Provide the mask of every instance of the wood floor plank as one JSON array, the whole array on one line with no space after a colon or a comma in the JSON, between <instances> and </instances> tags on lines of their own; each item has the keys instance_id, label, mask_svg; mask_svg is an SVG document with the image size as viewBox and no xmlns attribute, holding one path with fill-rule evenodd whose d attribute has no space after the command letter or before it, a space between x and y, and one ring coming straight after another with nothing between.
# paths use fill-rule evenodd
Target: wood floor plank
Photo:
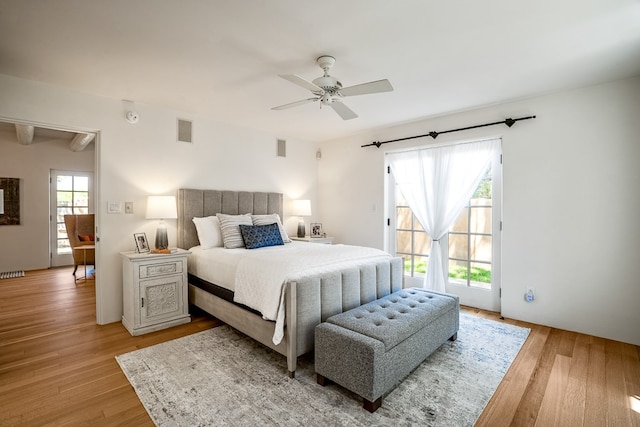
<instances>
[{"instance_id":1,"label":"wood floor plank","mask_svg":"<svg viewBox=\"0 0 640 427\"><path fill-rule=\"evenodd\" d=\"M587 369L587 384L585 408L585 419L596 425L606 425L606 419L608 410L606 380L606 367L605 360L604 339L591 336L589 350L589 361Z\"/></svg>"},{"instance_id":2,"label":"wood floor plank","mask_svg":"<svg viewBox=\"0 0 640 427\"><path fill-rule=\"evenodd\" d=\"M625 373L623 358L623 343L609 340L605 340L606 387L607 391L607 421L613 425L628 426L632 424L631 416L626 388Z\"/></svg>"},{"instance_id":3,"label":"wood floor plank","mask_svg":"<svg viewBox=\"0 0 640 427\"><path fill-rule=\"evenodd\" d=\"M587 376L587 370L589 359L589 344L590 340L588 336L580 334L576 334L575 344L570 361L570 367L566 389L562 402L560 413L558 419L558 425L565 426L580 426L584 425L584 418L586 398Z\"/></svg>"},{"instance_id":4,"label":"wood floor plank","mask_svg":"<svg viewBox=\"0 0 640 427\"><path fill-rule=\"evenodd\" d=\"M515 426L534 425L538 416L538 413L544 397L544 395L558 351L559 346L562 338L562 331L555 329L551 329L541 355L534 371L529 379L525 392L519 406L514 415L511 425Z\"/></svg>"},{"instance_id":5,"label":"wood floor plank","mask_svg":"<svg viewBox=\"0 0 640 427\"><path fill-rule=\"evenodd\" d=\"M520 351L518 356L514 361L483 412L476 422L476 426L485 426L489 427L500 426L509 426L521 402L529 381L535 370L550 332L549 328L526 324L519 324L523 327L531 327L530 335Z\"/></svg>"},{"instance_id":6,"label":"wood floor plank","mask_svg":"<svg viewBox=\"0 0 640 427\"><path fill-rule=\"evenodd\" d=\"M95 426L154 426L150 418L115 360L115 356L218 326L222 323L197 309L192 308L192 322L137 337L132 337L119 322L107 325L95 325L95 287L92 281L76 285L69 268L25 272L25 277L0 280L1 291L0 304L0 426L90 425ZM530 335L477 422L477 426L530 426L550 420L557 425L590 425L598 426L629 425L640 427L640 414L632 409L633 393L639 393L640 377L640 347L510 319L501 319L498 313L463 307L462 311L478 317L531 328Z\"/></svg>"},{"instance_id":7,"label":"wood floor plank","mask_svg":"<svg viewBox=\"0 0 640 427\"><path fill-rule=\"evenodd\" d=\"M555 358L546 386L543 398L536 418L535 427L542 427L559 425L560 414L563 403L563 399L566 391L571 363L571 358L558 353Z\"/></svg>"}]
</instances>

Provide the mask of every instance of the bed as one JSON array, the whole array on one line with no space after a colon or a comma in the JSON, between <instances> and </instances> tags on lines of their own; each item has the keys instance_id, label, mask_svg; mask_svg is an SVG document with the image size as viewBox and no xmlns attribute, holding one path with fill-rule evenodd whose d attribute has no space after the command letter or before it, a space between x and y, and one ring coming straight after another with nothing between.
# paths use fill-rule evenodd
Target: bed
<instances>
[{"instance_id":1,"label":"bed","mask_svg":"<svg viewBox=\"0 0 640 427\"><path fill-rule=\"evenodd\" d=\"M289 376L294 377L298 357L312 350L314 343L314 328L328 317L385 296L403 288L403 259L389 256L381 257L363 258L350 264L344 262L303 273L299 271L281 284L282 293L279 308L283 321L266 320L260 311L234 301L234 291L213 282L203 273L206 269L206 261L198 261L190 255L189 264L189 302L286 357ZM281 219L283 215L283 195L279 193L230 191L191 189L179 189L178 194L178 248L192 249L196 255L200 244L193 218L206 218L217 214L240 215L250 213L256 215L278 214ZM297 243L300 252L310 251L314 247L327 246L310 243L295 242L284 244L290 250ZM228 253L245 251L252 254L265 251L261 248L256 250L242 250L230 249ZM282 339L277 339L279 322L282 327ZM209 268L224 272L224 268ZM260 277L260 270L253 277ZM256 260L249 263L260 265Z\"/></svg>"}]
</instances>

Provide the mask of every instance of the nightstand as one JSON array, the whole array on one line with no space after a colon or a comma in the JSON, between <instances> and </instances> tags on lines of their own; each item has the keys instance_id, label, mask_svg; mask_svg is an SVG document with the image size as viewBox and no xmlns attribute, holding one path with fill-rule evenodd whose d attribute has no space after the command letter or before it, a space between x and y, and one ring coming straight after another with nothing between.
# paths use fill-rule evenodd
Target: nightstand
<instances>
[{"instance_id":1,"label":"nightstand","mask_svg":"<svg viewBox=\"0 0 640 427\"><path fill-rule=\"evenodd\" d=\"M160 254L129 252L121 252L123 276L123 312L122 322L126 329L134 336L190 322L190 316L188 312L188 296L187 257L191 252L177 248L176 253L166 254Z\"/></svg>"},{"instance_id":2,"label":"nightstand","mask_svg":"<svg viewBox=\"0 0 640 427\"><path fill-rule=\"evenodd\" d=\"M298 237L290 237L291 240L298 241L313 243L328 244L332 244L334 237L314 237L306 236L302 238Z\"/></svg>"}]
</instances>

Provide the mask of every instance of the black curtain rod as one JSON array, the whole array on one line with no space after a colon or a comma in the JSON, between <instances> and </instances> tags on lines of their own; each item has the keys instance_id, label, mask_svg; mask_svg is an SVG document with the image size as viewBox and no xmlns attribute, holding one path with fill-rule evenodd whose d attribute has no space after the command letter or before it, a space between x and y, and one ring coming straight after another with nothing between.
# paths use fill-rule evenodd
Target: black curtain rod
<instances>
[{"instance_id":1,"label":"black curtain rod","mask_svg":"<svg viewBox=\"0 0 640 427\"><path fill-rule=\"evenodd\" d=\"M517 121L532 119L536 118L535 114L534 116L530 116L513 119L514 118L508 118L502 121L495 122L477 125L443 131L440 132L432 131L426 134L421 135L402 138L386 141L378 141L363 145L361 147L375 146L378 148L384 144L407 140L412 139L425 137L429 136L435 139L440 135L443 134L472 129L496 125L501 124L505 124L509 127L512 127Z\"/></svg>"}]
</instances>

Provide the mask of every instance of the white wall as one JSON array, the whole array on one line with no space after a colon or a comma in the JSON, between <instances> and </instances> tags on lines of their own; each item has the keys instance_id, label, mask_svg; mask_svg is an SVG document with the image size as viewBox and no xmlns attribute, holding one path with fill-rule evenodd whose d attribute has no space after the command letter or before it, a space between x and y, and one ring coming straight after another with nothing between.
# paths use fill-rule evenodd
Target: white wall
<instances>
[{"instance_id":1,"label":"white wall","mask_svg":"<svg viewBox=\"0 0 640 427\"><path fill-rule=\"evenodd\" d=\"M322 144L322 159L319 165L319 199L325 230L342 242L384 248L385 240L384 187L385 183L384 152L433 143L431 137L367 148L359 146L375 141L392 139L529 115L537 115L536 119L520 122L510 128L503 125L438 136L437 143L501 136L503 140L504 172L503 210L502 311L504 316L640 345L640 280L638 276L640 217L640 77L631 79L454 114ZM536 302L529 304L523 300L526 286L536 287Z\"/></svg>"},{"instance_id":2,"label":"white wall","mask_svg":"<svg viewBox=\"0 0 640 427\"><path fill-rule=\"evenodd\" d=\"M284 135L273 135L222 124L207 118L145 105L135 105L140 117L139 123L132 125L123 118L130 105L122 101L86 95L62 88L0 75L0 118L35 122L98 132L96 175L97 192L96 217L100 242L97 248L97 275L98 323L118 322L122 314L122 288L120 251L134 250L133 232L145 232L151 242L155 233L156 223L145 219L146 196L150 194L175 194L180 187L283 192L285 196L285 218L289 199L304 197L316 202L317 174L316 143L289 139ZM176 121L177 117L193 120L193 144L176 143ZM107 202L134 201L134 214L106 214L106 208ZM276 138L287 138L287 158L276 157ZM167 221L170 246L176 245L176 221ZM296 220L292 218L284 220L289 232L294 232Z\"/></svg>"},{"instance_id":3,"label":"white wall","mask_svg":"<svg viewBox=\"0 0 640 427\"><path fill-rule=\"evenodd\" d=\"M93 171L95 155L92 143L82 152L70 152L68 141L52 140L45 142L35 142L29 145L22 145L17 141L16 132L0 132L0 177L20 178L20 202L21 218L20 225L0 225L0 272L49 268L50 263L49 252L49 179L51 169L82 171Z\"/></svg>"}]
</instances>

